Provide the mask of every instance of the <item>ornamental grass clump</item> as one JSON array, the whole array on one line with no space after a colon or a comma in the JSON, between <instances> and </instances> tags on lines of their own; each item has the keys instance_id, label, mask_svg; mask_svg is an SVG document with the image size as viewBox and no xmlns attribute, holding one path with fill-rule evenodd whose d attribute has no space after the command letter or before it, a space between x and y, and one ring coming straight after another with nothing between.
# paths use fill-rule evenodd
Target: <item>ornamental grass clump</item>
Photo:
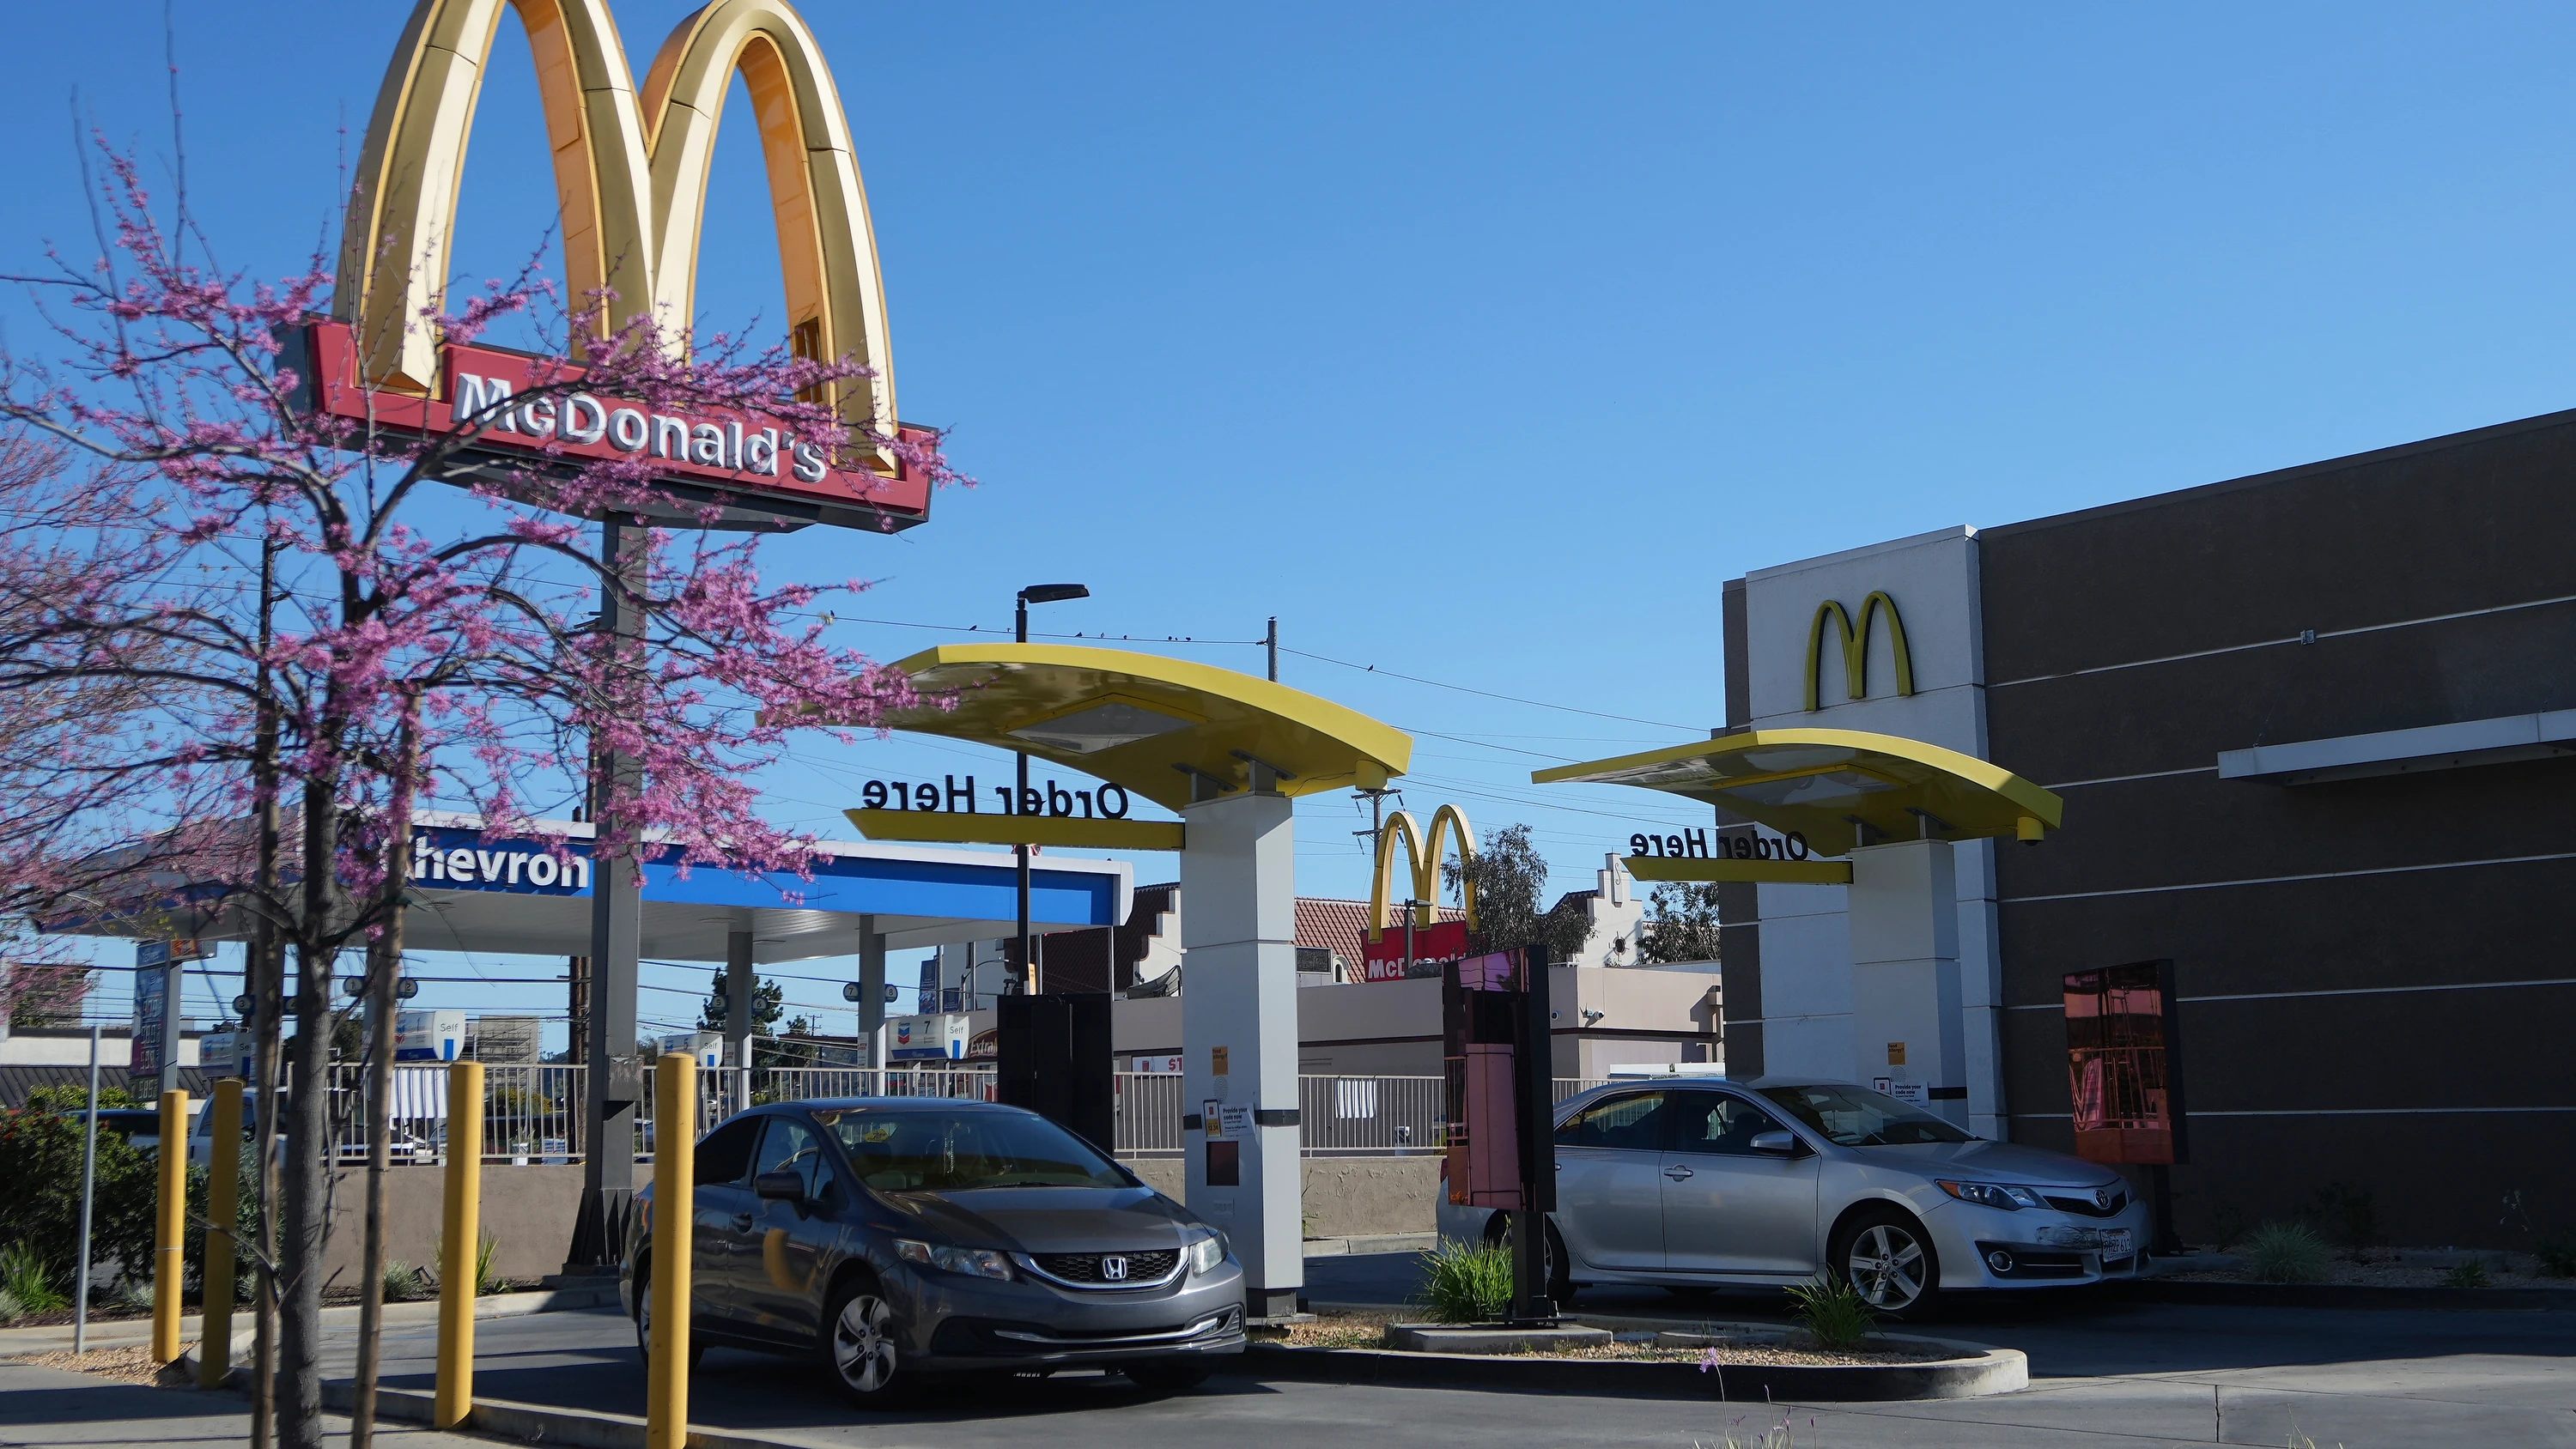
<instances>
[{"instance_id":1,"label":"ornamental grass clump","mask_svg":"<svg viewBox=\"0 0 2576 1449\"><path fill-rule=\"evenodd\" d=\"M1845 1279L1822 1274L1808 1282L1786 1288L1801 1324L1822 1349L1845 1350L1861 1345L1876 1322L1877 1313L1854 1285Z\"/></svg>"},{"instance_id":2,"label":"ornamental grass clump","mask_svg":"<svg viewBox=\"0 0 2576 1449\"><path fill-rule=\"evenodd\" d=\"M44 1313L58 1311L70 1305L43 1260L31 1246L20 1242L0 1250L0 1290L16 1301L22 1313Z\"/></svg>"},{"instance_id":3,"label":"ornamental grass clump","mask_svg":"<svg viewBox=\"0 0 2576 1449\"><path fill-rule=\"evenodd\" d=\"M1424 1253L1425 1278L1422 1303L1436 1320L1447 1323L1488 1322L1508 1316L1513 1296L1513 1267L1509 1251L1502 1245L1445 1240L1435 1249Z\"/></svg>"},{"instance_id":4,"label":"ornamental grass clump","mask_svg":"<svg viewBox=\"0 0 2576 1449\"><path fill-rule=\"evenodd\" d=\"M2267 1222L2255 1230L2244 1243L2240 1254L2251 1277L2258 1282L2281 1284L2302 1284L2322 1282L2327 1275L2330 1247L2318 1233L2302 1224Z\"/></svg>"}]
</instances>

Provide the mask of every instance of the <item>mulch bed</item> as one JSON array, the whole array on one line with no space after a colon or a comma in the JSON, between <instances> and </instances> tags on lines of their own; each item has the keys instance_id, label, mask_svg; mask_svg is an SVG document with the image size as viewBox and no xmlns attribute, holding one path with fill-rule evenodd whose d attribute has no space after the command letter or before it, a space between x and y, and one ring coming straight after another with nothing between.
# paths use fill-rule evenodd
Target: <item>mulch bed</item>
<instances>
[{"instance_id":1,"label":"mulch bed","mask_svg":"<svg viewBox=\"0 0 2576 1449\"><path fill-rule=\"evenodd\" d=\"M1781 1342L1777 1336L1716 1335L1712 1344L1686 1347L1659 1347L1653 1333L1622 1333L1606 1344L1523 1350L1509 1357L1704 1364L1713 1352L1716 1366L1858 1367L1941 1361L1952 1356L1948 1351L1919 1350L1888 1344L1847 1352L1806 1349ZM1418 1313L1344 1310L1318 1313L1315 1322L1294 1324L1260 1335L1264 1340L1302 1348L1385 1349L1385 1330L1390 1323L1423 1321Z\"/></svg>"}]
</instances>

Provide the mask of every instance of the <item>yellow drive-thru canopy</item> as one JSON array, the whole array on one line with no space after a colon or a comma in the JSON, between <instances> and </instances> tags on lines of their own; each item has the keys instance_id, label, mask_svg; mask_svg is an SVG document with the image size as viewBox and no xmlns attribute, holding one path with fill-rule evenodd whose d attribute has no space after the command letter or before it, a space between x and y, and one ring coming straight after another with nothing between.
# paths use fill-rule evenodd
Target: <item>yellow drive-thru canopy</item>
<instances>
[{"instance_id":1,"label":"yellow drive-thru canopy","mask_svg":"<svg viewBox=\"0 0 2576 1449\"><path fill-rule=\"evenodd\" d=\"M954 708L930 704L886 718L889 728L972 741L1059 762L1176 810L1197 798L1249 787L1255 763L1276 772L1276 790L1292 796L1352 786L1376 788L1409 769L1411 738L1403 732L1328 700L1238 672L1148 654L1089 646L1004 643L939 646L898 662L916 690Z\"/></svg>"},{"instance_id":2,"label":"yellow drive-thru canopy","mask_svg":"<svg viewBox=\"0 0 2576 1449\"><path fill-rule=\"evenodd\" d=\"M1848 730L1791 728L1739 733L1654 751L1536 771L1534 783L1618 783L1668 791L1717 806L1778 831L1800 833L1819 854L1839 855L1860 844L1925 836L1954 841L2000 836L2036 840L2063 822L2061 797L1992 764L1917 740Z\"/></svg>"}]
</instances>

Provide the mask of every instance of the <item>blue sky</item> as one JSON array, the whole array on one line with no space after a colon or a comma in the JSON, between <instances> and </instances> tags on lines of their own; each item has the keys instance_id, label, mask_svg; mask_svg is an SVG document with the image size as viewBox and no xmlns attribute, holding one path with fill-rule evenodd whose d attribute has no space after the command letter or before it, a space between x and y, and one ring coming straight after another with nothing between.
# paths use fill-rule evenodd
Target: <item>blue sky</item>
<instances>
[{"instance_id":1,"label":"blue sky","mask_svg":"<svg viewBox=\"0 0 2576 1449\"><path fill-rule=\"evenodd\" d=\"M1422 733L1407 803L1461 802L1482 829L1527 820L1570 890L1638 823L1685 816L1644 796L1531 788L1530 767L1692 738L1721 716L1718 584L1750 568L1956 523L2001 524L2562 408L2576 374L2564 72L2576 11L2544 6L1762 7L877 5L810 4L851 112L883 257L904 415L951 428L953 455L984 481L903 537L803 534L768 555L781 575L881 580L851 615L1002 628L1017 585L1074 578L1096 595L1040 614L1057 630L1249 641L1276 614L1289 648L1554 706L1515 704L1289 654L1284 678ZM193 204L234 263L277 273L338 232L339 156L354 149L406 7L199 1L175 13ZM0 60L0 258L20 269L48 238L89 251L70 133L74 105L166 173L170 148L161 5L100 1L14 12ZM525 43L505 20L470 159L458 256L469 278L508 270L537 243L554 212ZM720 326L778 313L780 281L746 105L736 87L701 265L699 307ZM769 782L778 818L829 831L859 778L973 769L945 745L810 748ZM1365 893L1348 796L1300 806L1302 891ZM640 71L686 4L620 0L627 45ZM953 634L845 623L847 643L892 658ZM41 346L22 301L0 296L11 347ZM1257 671L1254 647L1158 646Z\"/></svg>"}]
</instances>

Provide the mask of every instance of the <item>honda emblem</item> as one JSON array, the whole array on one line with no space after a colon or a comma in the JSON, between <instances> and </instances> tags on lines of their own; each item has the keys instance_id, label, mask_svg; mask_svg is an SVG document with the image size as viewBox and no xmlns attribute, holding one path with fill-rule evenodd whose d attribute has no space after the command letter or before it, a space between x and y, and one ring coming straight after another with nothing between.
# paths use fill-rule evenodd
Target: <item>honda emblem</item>
<instances>
[{"instance_id":1,"label":"honda emblem","mask_svg":"<svg viewBox=\"0 0 2576 1449\"><path fill-rule=\"evenodd\" d=\"M1125 1281L1129 1277L1130 1267L1129 1261L1126 1257L1117 1255L1105 1255L1100 1262L1101 1277L1106 1281Z\"/></svg>"}]
</instances>

